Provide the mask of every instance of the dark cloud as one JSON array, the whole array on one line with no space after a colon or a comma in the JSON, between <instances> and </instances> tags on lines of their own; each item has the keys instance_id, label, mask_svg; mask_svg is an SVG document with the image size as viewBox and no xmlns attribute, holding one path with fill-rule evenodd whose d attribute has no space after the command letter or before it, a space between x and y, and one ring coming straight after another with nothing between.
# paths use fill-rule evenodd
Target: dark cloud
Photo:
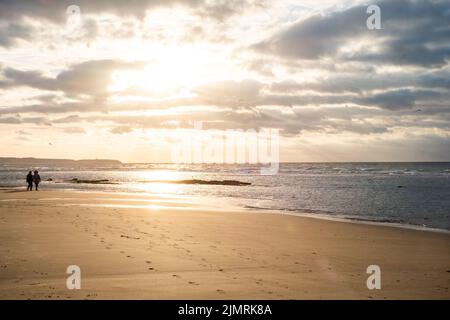
<instances>
[{"instance_id":1,"label":"dark cloud","mask_svg":"<svg viewBox=\"0 0 450 320\"><path fill-rule=\"evenodd\" d=\"M264 52L268 52L288 58L317 59L325 55L334 55L339 47L348 37L360 34L366 30L366 17L365 7L361 6L327 16L316 15L296 23L284 30L276 34L272 37L255 45L254 48Z\"/></svg>"},{"instance_id":2,"label":"dark cloud","mask_svg":"<svg viewBox=\"0 0 450 320\"><path fill-rule=\"evenodd\" d=\"M432 99L434 101L442 96L439 92L428 90L412 90L404 89L402 90L395 90L379 93L372 94L367 96L355 99L358 104L363 105L375 106L386 109L394 110L406 108L411 108L415 106L417 102L424 101Z\"/></svg>"},{"instance_id":3,"label":"dark cloud","mask_svg":"<svg viewBox=\"0 0 450 320\"><path fill-rule=\"evenodd\" d=\"M356 6L340 12L334 12L325 16L318 15L299 21L286 29L263 41L254 45L253 48L264 53L270 53L288 59L319 59L326 56L331 57L337 57L344 61L354 61L373 62L385 64L404 65L432 66L439 67L445 65L450 55L450 29L447 24L450 19L450 2L426 0L421 1L407 0L387 0L375 2L381 9L382 25L382 30L370 30L366 28L366 20L368 16L366 12L367 5ZM356 42L363 37L372 41L374 47L380 48L374 52L370 45L349 54L344 54L339 51L347 45Z\"/></svg>"},{"instance_id":4,"label":"dark cloud","mask_svg":"<svg viewBox=\"0 0 450 320\"><path fill-rule=\"evenodd\" d=\"M32 28L28 26L16 23L7 23L2 26L0 24L0 46L7 47L13 46L19 40L29 40L32 36Z\"/></svg>"},{"instance_id":5,"label":"dark cloud","mask_svg":"<svg viewBox=\"0 0 450 320\"><path fill-rule=\"evenodd\" d=\"M54 22L61 22L65 20L67 16L67 8L72 5L76 5L80 7L81 13L92 14L103 14L107 13L119 16L134 16L140 18L144 17L147 10L158 7L168 7L176 5L181 5L193 9L199 14L218 19L222 19L240 12L246 7L257 6L264 1L258 0L251 1L249 0L130 0L126 1L120 0L80 0L76 1L68 0L23 0L19 1L15 0L2 0L0 3L0 18L7 20L16 20L24 17L39 18L47 19Z\"/></svg>"},{"instance_id":6,"label":"dark cloud","mask_svg":"<svg viewBox=\"0 0 450 320\"><path fill-rule=\"evenodd\" d=\"M128 1L114 0L99 0L95 1L83 0L79 0L75 2L70 0L48 0L44 1L34 0L26 0L22 1L10 0L2 0L0 3L0 18L5 19L19 19L23 17L42 18L57 22L61 22L65 20L67 16L66 9L73 4L78 5L83 13L97 14L108 13L119 15L131 15L139 17L144 17L146 9L163 5L172 5L178 3L184 3L188 5L194 5L201 1L191 0L132 0Z\"/></svg>"},{"instance_id":7,"label":"dark cloud","mask_svg":"<svg viewBox=\"0 0 450 320\"><path fill-rule=\"evenodd\" d=\"M112 73L117 70L139 68L144 65L141 63L129 63L112 60L92 60L73 65L69 69L61 71L55 78L44 76L40 71L23 71L11 68L4 68L1 73L3 79L0 82L0 88L24 86L43 90L62 91L69 96L85 95L98 96L104 95L111 82Z\"/></svg>"},{"instance_id":8,"label":"dark cloud","mask_svg":"<svg viewBox=\"0 0 450 320\"><path fill-rule=\"evenodd\" d=\"M50 123L48 118L44 117L27 117L23 118L19 116L15 116L17 117L3 117L5 118L0 117L0 123L7 124L19 124L28 123L40 125L46 125L51 126L51 123Z\"/></svg>"},{"instance_id":9,"label":"dark cloud","mask_svg":"<svg viewBox=\"0 0 450 320\"><path fill-rule=\"evenodd\" d=\"M450 72L446 71L439 71L437 72L431 72L419 73L412 77L410 72L395 72L387 73L365 72L343 73L334 73L318 79L314 81L309 81L301 83L291 80L271 83L270 89L274 92L283 93L294 93L302 91L313 91L335 93L358 93L358 94L375 90L382 90L412 87L417 88L450 89Z\"/></svg>"},{"instance_id":10,"label":"dark cloud","mask_svg":"<svg viewBox=\"0 0 450 320\"><path fill-rule=\"evenodd\" d=\"M0 110L0 114L25 114L29 113L48 114L57 114L75 112L93 112L106 111L104 107L100 104L96 104L91 101L90 102L68 103L59 103L47 104L47 103L22 106L3 106Z\"/></svg>"},{"instance_id":11,"label":"dark cloud","mask_svg":"<svg viewBox=\"0 0 450 320\"><path fill-rule=\"evenodd\" d=\"M76 115L70 115L65 117L54 119L51 121L54 123L73 123L82 121L82 119L80 116Z\"/></svg>"},{"instance_id":12,"label":"dark cloud","mask_svg":"<svg viewBox=\"0 0 450 320\"><path fill-rule=\"evenodd\" d=\"M385 42L381 51L380 52L372 53L359 52L349 57L344 58L347 60L356 60L364 62L400 65L412 65L438 67L444 66L450 57L450 46L448 47L435 48L431 49L426 46L426 43L409 44L405 45L394 40ZM450 31L447 41L450 41Z\"/></svg>"},{"instance_id":13,"label":"dark cloud","mask_svg":"<svg viewBox=\"0 0 450 320\"><path fill-rule=\"evenodd\" d=\"M209 102L216 105L226 105L231 106L252 104L250 105L255 105L259 102L262 88L263 88L263 84L254 80L246 80L242 81L225 81L208 84L196 89L195 91L203 102Z\"/></svg>"},{"instance_id":14,"label":"dark cloud","mask_svg":"<svg viewBox=\"0 0 450 320\"><path fill-rule=\"evenodd\" d=\"M7 124L18 124L22 123L20 119L16 117L7 117L3 118L0 118L0 123Z\"/></svg>"}]
</instances>

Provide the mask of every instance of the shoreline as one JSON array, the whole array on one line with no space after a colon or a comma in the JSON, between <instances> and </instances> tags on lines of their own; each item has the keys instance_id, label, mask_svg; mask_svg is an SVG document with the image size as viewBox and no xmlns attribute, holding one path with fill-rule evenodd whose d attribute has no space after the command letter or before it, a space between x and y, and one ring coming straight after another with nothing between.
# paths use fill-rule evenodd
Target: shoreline
<instances>
[{"instance_id":1,"label":"shoreline","mask_svg":"<svg viewBox=\"0 0 450 320\"><path fill-rule=\"evenodd\" d=\"M257 207L230 206L222 210L230 210L246 212L246 211L282 215L294 216L339 222L358 224L367 225L380 226L418 231L438 233L446 234L450 234L450 230L406 223L382 221L378 221L362 218L328 214L302 212L298 210L274 209ZM85 190L65 188L49 188L42 191L54 191L82 193L118 194L129 196L130 195L145 195L150 196L156 194L149 193L144 191L140 192L112 191ZM16 191L23 190L23 187L0 187L0 191ZM227 197L211 197L210 199L226 201ZM189 198L194 198L199 199L205 197L199 196L189 196ZM219 210L216 208L209 208L215 210ZM180 196L174 195L175 198Z\"/></svg>"},{"instance_id":2,"label":"shoreline","mask_svg":"<svg viewBox=\"0 0 450 320\"><path fill-rule=\"evenodd\" d=\"M262 213L269 213L281 215L285 215L302 217L329 221L356 224L386 227L402 229L418 231L438 233L446 234L450 234L450 230L423 226L405 223L389 222L373 221L365 219L335 216L331 215L321 214L306 213L291 211L293 212L287 212L283 210L262 209L256 208L249 209L253 211L258 211Z\"/></svg>"}]
</instances>

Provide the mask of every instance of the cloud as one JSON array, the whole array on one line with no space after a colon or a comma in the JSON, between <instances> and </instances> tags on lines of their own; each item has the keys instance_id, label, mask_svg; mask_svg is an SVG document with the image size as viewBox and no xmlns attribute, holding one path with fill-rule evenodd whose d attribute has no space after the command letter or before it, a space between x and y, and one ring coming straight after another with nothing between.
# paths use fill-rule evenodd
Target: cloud
<instances>
[{"instance_id":1,"label":"cloud","mask_svg":"<svg viewBox=\"0 0 450 320\"><path fill-rule=\"evenodd\" d=\"M420 73L416 71L416 76L412 77L410 72L405 72L389 72L385 73L369 72L359 72L330 74L312 81L299 82L292 80L287 80L272 83L270 89L275 92L284 93L295 93L301 91L313 91L333 93L359 93L370 92L376 90L391 90L401 88L421 88L444 89L450 89L450 72L446 71L430 72Z\"/></svg>"},{"instance_id":2,"label":"cloud","mask_svg":"<svg viewBox=\"0 0 450 320\"><path fill-rule=\"evenodd\" d=\"M66 133L75 134L82 134L87 132L82 128L78 127L66 127L68 128L64 128L64 132Z\"/></svg>"},{"instance_id":3,"label":"cloud","mask_svg":"<svg viewBox=\"0 0 450 320\"><path fill-rule=\"evenodd\" d=\"M71 5L76 5L80 7L82 14L93 14L98 15L107 13L119 16L134 16L139 18L143 18L148 10L159 7L169 7L177 5L181 5L194 10L200 14L219 19L241 12L244 7L257 5L262 1L228 0L141 0L121 1L123 0L79 0L75 2L70 0L48 0L44 1L32 0L17 1L15 0L2 0L0 3L0 18L7 20L14 20L26 17L46 19L55 22L61 22L65 20L67 16L66 9Z\"/></svg>"},{"instance_id":4,"label":"cloud","mask_svg":"<svg viewBox=\"0 0 450 320\"><path fill-rule=\"evenodd\" d=\"M413 90L403 89L401 90L395 90L378 93L367 96L360 98L355 99L355 102L362 105L374 105L383 108L393 110L407 108L411 108L416 106L416 102L421 101L433 99L433 101L441 97L441 94L438 92L430 90Z\"/></svg>"},{"instance_id":5,"label":"cloud","mask_svg":"<svg viewBox=\"0 0 450 320\"><path fill-rule=\"evenodd\" d=\"M327 16L316 15L302 20L279 32L273 36L261 42L254 45L255 49L288 58L303 59L317 59L325 55L334 55L338 47L351 35L356 36L366 30L365 22L366 16L364 7L357 7L346 10L345 12L333 13Z\"/></svg>"},{"instance_id":6,"label":"cloud","mask_svg":"<svg viewBox=\"0 0 450 320\"><path fill-rule=\"evenodd\" d=\"M51 126L51 124L46 117L28 117L22 118L18 116L14 117L6 117L4 118L0 117L0 123L7 124L18 124L29 123L39 125L44 125Z\"/></svg>"},{"instance_id":7,"label":"cloud","mask_svg":"<svg viewBox=\"0 0 450 320\"><path fill-rule=\"evenodd\" d=\"M4 118L0 118L0 123L7 124L17 124L22 123L20 119L16 117L8 117Z\"/></svg>"},{"instance_id":8,"label":"cloud","mask_svg":"<svg viewBox=\"0 0 450 320\"><path fill-rule=\"evenodd\" d=\"M19 40L27 40L31 39L32 35L32 29L31 27L16 23L7 23L0 26L0 46L6 47L10 47L14 45Z\"/></svg>"},{"instance_id":9,"label":"cloud","mask_svg":"<svg viewBox=\"0 0 450 320\"><path fill-rule=\"evenodd\" d=\"M0 18L5 19L19 19L24 17L39 18L47 19L56 22L62 22L67 16L66 9L75 2L65 0L50 0L44 1L28 0L24 1L6 0L0 1ZM137 0L131 1L109 0L111 1L103 0L94 1L84 0L78 0L76 3L80 8L82 13L91 13L96 14L109 13L119 15L132 15L142 17L145 13L146 9L167 3L167 5L182 2L189 4L195 3L195 1L157 0Z\"/></svg>"},{"instance_id":10,"label":"cloud","mask_svg":"<svg viewBox=\"0 0 450 320\"><path fill-rule=\"evenodd\" d=\"M112 79L112 74L115 70L140 68L144 65L139 62L125 62L113 60L91 60L73 65L68 69L62 71L54 78L44 76L40 71L24 71L11 68L5 68L1 70L3 78L0 82L0 88L7 88L23 86L44 90L57 91L62 91L68 96L88 95L95 96L100 96L105 95L108 87L111 83Z\"/></svg>"},{"instance_id":11,"label":"cloud","mask_svg":"<svg viewBox=\"0 0 450 320\"><path fill-rule=\"evenodd\" d=\"M127 126L118 126L120 127L115 127L110 130L112 134L113 133L116 134L121 134L128 133L132 132L133 129L131 127Z\"/></svg>"},{"instance_id":12,"label":"cloud","mask_svg":"<svg viewBox=\"0 0 450 320\"><path fill-rule=\"evenodd\" d=\"M215 105L228 105L228 106L252 104L253 105L257 104L260 97L262 87L263 89L263 84L254 80L245 80L241 81L228 81L216 82L196 88L194 92L198 94L203 104L209 102Z\"/></svg>"},{"instance_id":13,"label":"cloud","mask_svg":"<svg viewBox=\"0 0 450 320\"><path fill-rule=\"evenodd\" d=\"M450 29L447 24L450 19L450 3L444 0L438 1L426 0L422 1L406 0L388 0L375 2L381 9L382 25L382 30L367 30L366 25L367 14L365 5L355 6L343 11L331 13L327 15L315 15L299 21L270 37L253 45L253 49L265 53L269 53L287 59L320 59L324 57L334 57L343 61L351 61L374 62L382 64L427 66L440 67L444 65L450 56ZM361 40L368 40L372 43L345 53L346 47L354 44Z\"/></svg>"}]
</instances>

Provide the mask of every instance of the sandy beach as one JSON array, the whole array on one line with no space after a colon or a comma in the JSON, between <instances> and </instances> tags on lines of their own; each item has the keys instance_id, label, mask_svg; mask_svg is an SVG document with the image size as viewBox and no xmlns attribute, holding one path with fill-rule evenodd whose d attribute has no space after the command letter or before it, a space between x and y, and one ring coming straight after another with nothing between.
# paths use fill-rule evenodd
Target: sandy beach
<instances>
[{"instance_id":1,"label":"sandy beach","mask_svg":"<svg viewBox=\"0 0 450 320\"><path fill-rule=\"evenodd\" d=\"M336 299L450 299L450 234L332 221L304 217L236 210L220 206L220 210L187 202L176 198L139 194L50 191L29 192L2 190L0 196L0 299ZM81 269L81 290L66 289L66 267L77 264ZM370 265L378 265L381 269L382 290L368 290L366 269Z\"/></svg>"}]
</instances>

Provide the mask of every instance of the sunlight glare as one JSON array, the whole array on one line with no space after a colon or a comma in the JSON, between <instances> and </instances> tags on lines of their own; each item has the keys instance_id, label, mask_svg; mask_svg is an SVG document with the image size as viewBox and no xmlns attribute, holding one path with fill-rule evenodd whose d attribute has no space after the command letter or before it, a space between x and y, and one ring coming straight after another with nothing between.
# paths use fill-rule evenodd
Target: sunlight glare
<instances>
[{"instance_id":1,"label":"sunlight glare","mask_svg":"<svg viewBox=\"0 0 450 320\"><path fill-rule=\"evenodd\" d=\"M115 72L112 77L113 82L110 91L124 91L131 88L140 90L145 93L153 95L163 94L164 95L185 95L194 87L211 80L208 73L209 71L207 66L210 59L209 55L200 47L179 47L175 46L162 49L158 58L147 64L142 70L120 70Z\"/></svg>"}]
</instances>

